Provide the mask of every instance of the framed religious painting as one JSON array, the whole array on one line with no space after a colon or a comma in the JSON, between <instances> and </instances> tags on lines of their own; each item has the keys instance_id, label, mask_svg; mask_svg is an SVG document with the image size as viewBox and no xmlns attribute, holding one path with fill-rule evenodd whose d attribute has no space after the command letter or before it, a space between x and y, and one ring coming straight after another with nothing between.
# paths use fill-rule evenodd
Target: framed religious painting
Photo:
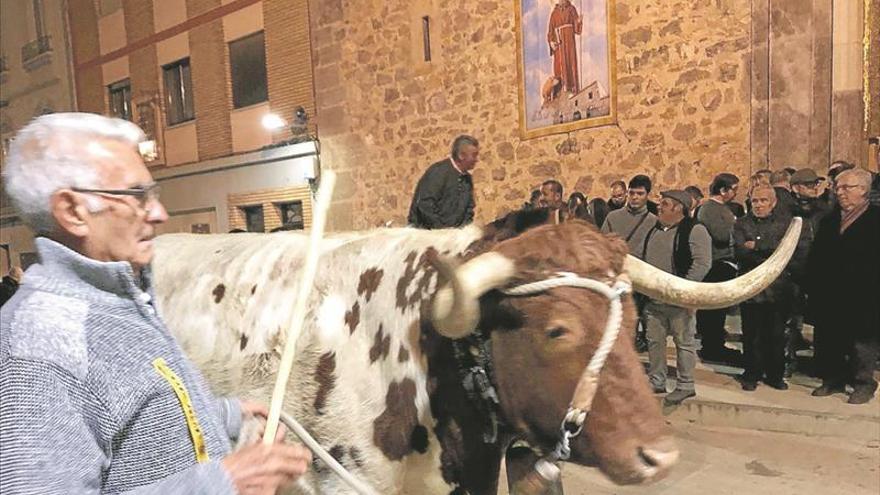
<instances>
[{"instance_id":1,"label":"framed religious painting","mask_svg":"<svg viewBox=\"0 0 880 495\"><path fill-rule=\"evenodd\" d=\"M615 0L516 0L516 16L519 99L519 119L521 135L525 139L615 123L617 118L616 103L616 75Z\"/></svg>"}]
</instances>

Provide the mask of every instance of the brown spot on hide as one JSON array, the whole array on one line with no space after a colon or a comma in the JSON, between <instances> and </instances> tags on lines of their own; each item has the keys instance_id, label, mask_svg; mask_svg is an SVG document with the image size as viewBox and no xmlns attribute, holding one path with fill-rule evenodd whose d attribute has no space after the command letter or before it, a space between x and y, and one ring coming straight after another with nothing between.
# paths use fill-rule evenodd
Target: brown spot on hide
<instances>
[{"instance_id":1,"label":"brown spot on hide","mask_svg":"<svg viewBox=\"0 0 880 495\"><path fill-rule=\"evenodd\" d=\"M370 362L372 364L380 358L385 359L389 353L390 349L390 335L385 335L384 332L383 327L380 323L379 329L375 335L374 342L369 352Z\"/></svg>"},{"instance_id":2,"label":"brown spot on hide","mask_svg":"<svg viewBox=\"0 0 880 495\"><path fill-rule=\"evenodd\" d=\"M214 302L219 303L223 298L225 294L225 288L224 284L220 283L214 289L212 293L214 297Z\"/></svg>"},{"instance_id":3,"label":"brown spot on hide","mask_svg":"<svg viewBox=\"0 0 880 495\"><path fill-rule=\"evenodd\" d=\"M342 446L337 444L331 447L328 452L336 461L342 464L342 460L345 452Z\"/></svg>"},{"instance_id":4,"label":"brown spot on hide","mask_svg":"<svg viewBox=\"0 0 880 495\"><path fill-rule=\"evenodd\" d=\"M382 269L374 268L370 268L361 274L357 290L358 295L364 295L366 302L369 302L372 296L378 288L384 273Z\"/></svg>"},{"instance_id":5,"label":"brown spot on hide","mask_svg":"<svg viewBox=\"0 0 880 495\"><path fill-rule=\"evenodd\" d=\"M396 306L400 309L405 309L407 300L406 291L416 274L414 267L414 263L417 257L417 251L411 251L406 257L404 261L405 265L403 274L397 283L396 294Z\"/></svg>"},{"instance_id":6,"label":"brown spot on hide","mask_svg":"<svg viewBox=\"0 0 880 495\"><path fill-rule=\"evenodd\" d=\"M429 247L419 258L416 264L416 259L417 255L415 251L409 253L405 260L404 273L398 281L396 291L396 307L401 310L405 310L410 307L418 303L426 294L436 271L433 267L433 262L438 256L437 250L433 247ZM413 288L411 292L408 289Z\"/></svg>"},{"instance_id":7,"label":"brown spot on hide","mask_svg":"<svg viewBox=\"0 0 880 495\"><path fill-rule=\"evenodd\" d=\"M364 462L360 449L357 447L352 446L349 450L349 455L352 459L355 464L355 466L359 468L363 466Z\"/></svg>"},{"instance_id":8,"label":"brown spot on hide","mask_svg":"<svg viewBox=\"0 0 880 495\"><path fill-rule=\"evenodd\" d=\"M415 402L416 392L416 386L414 381L410 379L405 379L401 382L394 382L390 384L386 395L386 407L382 414L375 419L373 424L374 428L373 442L389 460L399 460L415 450L422 452L427 451L427 430L422 426L418 424L418 414Z\"/></svg>"},{"instance_id":9,"label":"brown spot on hide","mask_svg":"<svg viewBox=\"0 0 880 495\"><path fill-rule=\"evenodd\" d=\"M242 334L240 338L240 350L244 350L248 342L248 338L247 335Z\"/></svg>"},{"instance_id":10,"label":"brown spot on hide","mask_svg":"<svg viewBox=\"0 0 880 495\"><path fill-rule=\"evenodd\" d=\"M255 292L257 288L257 284L253 285L253 286L251 290L251 294L252 296Z\"/></svg>"},{"instance_id":11,"label":"brown spot on hide","mask_svg":"<svg viewBox=\"0 0 880 495\"><path fill-rule=\"evenodd\" d=\"M319 358L319 362L314 373L314 378L318 385L318 389L314 401L314 406L317 414L321 415L326 404L327 398L333 389L335 384L335 368L336 364L335 357L335 353L329 352L324 354Z\"/></svg>"},{"instance_id":12,"label":"brown spot on hide","mask_svg":"<svg viewBox=\"0 0 880 495\"><path fill-rule=\"evenodd\" d=\"M347 311L344 318L345 324L349 325L350 333L352 335L356 328L359 323L360 317L360 311L359 302L355 302L351 309L352 310Z\"/></svg>"},{"instance_id":13,"label":"brown spot on hide","mask_svg":"<svg viewBox=\"0 0 880 495\"><path fill-rule=\"evenodd\" d=\"M408 361L409 359L409 352L402 343L399 348L398 355L398 362L402 363Z\"/></svg>"}]
</instances>

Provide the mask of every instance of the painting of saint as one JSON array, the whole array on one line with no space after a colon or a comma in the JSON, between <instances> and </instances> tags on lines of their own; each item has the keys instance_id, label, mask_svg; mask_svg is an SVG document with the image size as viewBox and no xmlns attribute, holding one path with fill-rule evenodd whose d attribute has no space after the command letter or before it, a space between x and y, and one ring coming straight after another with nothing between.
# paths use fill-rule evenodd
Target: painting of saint
<instances>
[{"instance_id":1,"label":"painting of saint","mask_svg":"<svg viewBox=\"0 0 880 495\"><path fill-rule=\"evenodd\" d=\"M581 128L611 124L616 120L615 49L613 24L614 0L517 0L517 16L521 135L527 138L572 131Z\"/></svg>"}]
</instances>

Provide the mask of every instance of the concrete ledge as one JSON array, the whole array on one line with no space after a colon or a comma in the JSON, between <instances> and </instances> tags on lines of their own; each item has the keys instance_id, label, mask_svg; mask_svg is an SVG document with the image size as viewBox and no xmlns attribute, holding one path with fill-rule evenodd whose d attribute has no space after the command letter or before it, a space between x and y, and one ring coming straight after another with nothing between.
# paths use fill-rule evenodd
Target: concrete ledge
<instances>
[{"instance_id":1,"label":"concrete ledge","mask_svg":"<svg viewBox=\"0 0 880 495\"><path fill-rule=\"evenodd\" d=\"M746 404L736 404L696 399L688 399L678 406L664 408L664 414L677 421L685 421L703 426L716 426L775 432L792 433L815 436L831 436L857 440L880 438L880 417L861 415L848 415Z\"/></svg>"}]
</instances>

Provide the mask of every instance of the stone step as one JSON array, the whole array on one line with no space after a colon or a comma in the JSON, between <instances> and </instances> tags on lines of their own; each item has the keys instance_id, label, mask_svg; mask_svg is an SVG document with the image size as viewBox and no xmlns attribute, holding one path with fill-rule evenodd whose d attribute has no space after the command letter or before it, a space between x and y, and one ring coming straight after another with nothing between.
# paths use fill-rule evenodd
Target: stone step
<instances>
[{"instance_id":1,"label":"stone step","mask_svg":"<svg viewBox=\"0 0 880 495\"><path fill-rule=\"evenodd\" d=\"M664 408L664 413L677 422L685 421L703 426L726 427L773 432L791 433L815 436L828 436L859 440L867 438L880 438L880 403L876 396L868 404L854 405L846 403L847 395L837 394L827 397L811 397L811 391L820 384L817 378L796 374L788 381L790 389L781 392L759 382L758 389L752 392L743 391L735 377L742 372L740 368L699 363L695 371L696 397L686 400L678 406ZM675 388L675 361L674 352L670 352L668 391Z\"/></svg>"},{"instance_id":2,"label":"stone step","mask_svg":"<svg viewBox=\"0 0 880 495\"><path fill-rule=\"evenodd\" d=\"M857 440L880 438L880 417L857 414L840 414L807 410L739 403L731 403L701 399L699 397L687 400L675 407L664 407L664 413L677 421L685 421L707 427L724 427L771 432L790 433L814 436L827 436ZM876 398L872 404L850 407L877 407Z\"/></svg>"}]
</instances>

